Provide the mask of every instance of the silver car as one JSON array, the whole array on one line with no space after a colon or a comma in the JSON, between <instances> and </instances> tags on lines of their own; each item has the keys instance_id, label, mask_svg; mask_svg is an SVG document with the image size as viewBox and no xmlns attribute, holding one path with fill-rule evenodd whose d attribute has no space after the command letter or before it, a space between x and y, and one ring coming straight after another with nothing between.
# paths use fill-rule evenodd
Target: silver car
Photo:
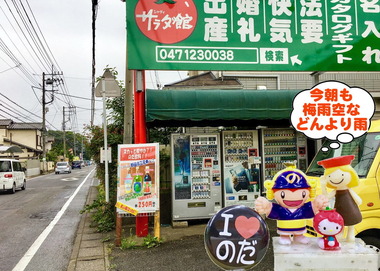
<instances>
[{"instance_id":1,"label":"silver car","mask_svg":"<svg viewBox=\"0 0 380 271\"><path fill-rule=\"evenodd\" d=\"M71 173L71 167L69 163L67 162L57 162L55 168L55 174L58 174L68 172L66 173Z\"/></svg>"}]
</instances>

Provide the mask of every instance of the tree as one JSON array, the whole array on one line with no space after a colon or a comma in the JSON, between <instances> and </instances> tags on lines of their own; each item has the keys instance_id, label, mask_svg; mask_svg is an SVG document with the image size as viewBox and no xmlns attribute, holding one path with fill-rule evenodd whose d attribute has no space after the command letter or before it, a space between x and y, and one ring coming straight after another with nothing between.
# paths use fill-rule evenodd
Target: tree
<instances>
[{"instance_id":1,"label":"tree","mask_svg":"<svg viewBox=\"0 0 380 271\"><path fill-rule=\"evenodd\" d=\"M66 141L66 156L71 162L74 156L78 156L82 149L82 141L83 143L83 152L85 153L84 160L89 160L91 156L88 155L87 148L88 144L87 143L88 140L86 136L79 133L75 133L71 131L66 131L64 136L64 131L58 131L50 130L47 135L54 138L54 141L52 145L52 149L47 153L47 157L48 161L53 161L55 162L59 160L59 157L64 155L64 137Z\"/></svg>"}]
</instances>

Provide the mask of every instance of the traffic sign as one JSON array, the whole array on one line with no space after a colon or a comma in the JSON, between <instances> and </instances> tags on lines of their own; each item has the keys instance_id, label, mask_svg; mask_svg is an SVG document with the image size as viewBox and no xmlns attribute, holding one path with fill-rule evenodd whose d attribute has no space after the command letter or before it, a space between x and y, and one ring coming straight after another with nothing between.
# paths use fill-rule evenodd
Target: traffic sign
<instances>
[{"instance_id":1,"label":"traffic sign","mask_svg":"<svg viewBox=\"0 0 380 271\"><path fill-rule=\"evenodd\" d=\"M336 0L332 1L316 0L238 0L234 1L222 0L127 0L127 35L128 69L189 70L236 70L297 71L380 71L380 1L368 0Z\"/></svg>"}]
</instances>

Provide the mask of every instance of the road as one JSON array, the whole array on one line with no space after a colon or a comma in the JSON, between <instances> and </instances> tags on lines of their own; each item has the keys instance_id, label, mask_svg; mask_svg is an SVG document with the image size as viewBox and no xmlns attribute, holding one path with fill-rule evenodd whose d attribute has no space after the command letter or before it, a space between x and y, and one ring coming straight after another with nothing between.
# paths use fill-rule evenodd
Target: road
<instances>
[{"instance_id":1,"label":"road","mask_svg":"<svg viewBox=\"0 0 380 271\"><path fill-rule=\"evenodd\" d=\"M0 271L37 271L66 270L69 262L76 231L80 220L80 211L84 205L89 188L92 184L93 166L75 170L70 174L54 174L43 175L27 180L27 187L25 191L19 190L14 194L0 192Z\"/></svg>"}]
</instances>

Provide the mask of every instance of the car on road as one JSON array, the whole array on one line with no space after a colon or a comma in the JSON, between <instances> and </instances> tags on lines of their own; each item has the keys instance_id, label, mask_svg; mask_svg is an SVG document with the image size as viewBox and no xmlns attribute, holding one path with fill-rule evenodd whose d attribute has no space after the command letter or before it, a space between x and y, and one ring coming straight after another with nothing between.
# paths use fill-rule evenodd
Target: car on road
<instances>
[{"instance_id":1,"label":"car on road","mask_svg":"<svg viewBox=\"0 0 380 271\"><path fill-rule=\"evenodd\" d=\"M55 174L66 173L64 172L68 173L71 173L71 167L69 163L70 162L57 162L55 168Z\"/></svg>"},{"instance_id":2,"label":"car on road","mask_svg":"<svg viewBox=\"0 0 380 271\"><path fill-rule=\"evenodd\" d=\"M0 190L3 190L8 191L11 193L15 193L17 188L21 188L23 190L27 189L26 188L26 183L25 170L22 166L20 162L20 161L12 159L0 159Z\"/></svg>"},{"instance_id":3,"label":"car on road","mask_svg":"<svg viewBox=\"0 0 380 271\"><path fill-rule=\"evenodd\" d=\"M72 169L81 169L82 168L81 163L81 161L77 160L79 161L73 161L72 164Z\"/></svg>"}]
</instances>

